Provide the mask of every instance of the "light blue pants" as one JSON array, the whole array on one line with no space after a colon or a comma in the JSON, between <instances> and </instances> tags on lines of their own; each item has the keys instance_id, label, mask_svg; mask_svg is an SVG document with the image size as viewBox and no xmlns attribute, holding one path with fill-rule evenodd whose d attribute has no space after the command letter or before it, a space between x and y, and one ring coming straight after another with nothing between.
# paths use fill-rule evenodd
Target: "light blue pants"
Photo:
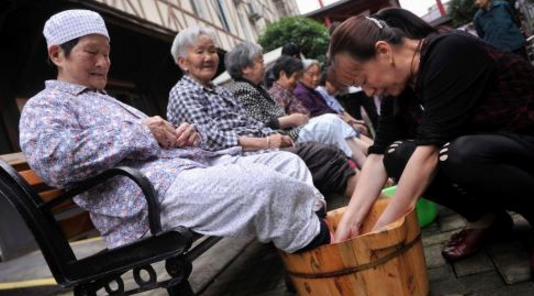
<instances>
[{"instance_id":1,"label":"light blue pants","mask_svg":"<svg viewBox=\"0 0 534 296\"><path fill-rule=\"evenodd\" d=\"M334 144L344 152L348 158L352 157L352 151L345 139L357 137L358 133L349 125L345 122L336 114L324 114L310 119L308 123L301 128L297 141L298 142L304 142L313 141L328 144Z\"/></svg>"}]
</instances>

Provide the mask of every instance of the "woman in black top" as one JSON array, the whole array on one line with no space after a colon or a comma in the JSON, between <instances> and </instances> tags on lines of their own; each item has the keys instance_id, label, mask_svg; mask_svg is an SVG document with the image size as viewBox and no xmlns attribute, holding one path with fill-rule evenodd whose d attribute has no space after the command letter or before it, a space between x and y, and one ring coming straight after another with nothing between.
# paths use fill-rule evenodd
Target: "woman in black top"
<instances>
[{"instance_id":1,"label":"woman in black top","mask_svg":"<svg viewBox=\"0 0 534 296\"><path fill-rule=\"evenodd\" d=\"M357 16L346 21L333 33L330 50L337 78L341 84L361 86L368 96L385 95L377 136L360 176L360 183L336 232L336 240L340 241L359 234L361 223L389 175L398 181L397 193L375 225L374 230L380 229L404 215L415 206L418 197L423 195L456 211L468 220L467 227L446 244L442 254L449 260L461 259L480 250L491 235L508 229L514 224L505 210L513 210L523 215L530 223L534 223L534 210L530 205L534 190L534 68L515 55L502 52L471 36L457 32L436 33L420 19L404 10L398 9L370 17ZM408 32L407 28L422 27L427 32Z\"/></svg>"}]
</instances>

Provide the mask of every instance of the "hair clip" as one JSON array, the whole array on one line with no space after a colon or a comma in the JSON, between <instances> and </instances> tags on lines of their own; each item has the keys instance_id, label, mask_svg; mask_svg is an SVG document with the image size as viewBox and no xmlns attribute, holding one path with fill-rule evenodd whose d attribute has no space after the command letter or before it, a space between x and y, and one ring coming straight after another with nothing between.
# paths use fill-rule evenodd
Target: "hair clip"
<instances>
[{"instance_id":1,"label":"hair clip","mask_svg":"<svg viewBox=\"0 0 534 296\"><path fill-rule=\"evenodd\" d=\"M384 28L382 24L381 24L379 20L375 19L376 18L366 16L366 20L367 19L373 22L378 28L382 29Z\"/></svg>"}]
</instances>

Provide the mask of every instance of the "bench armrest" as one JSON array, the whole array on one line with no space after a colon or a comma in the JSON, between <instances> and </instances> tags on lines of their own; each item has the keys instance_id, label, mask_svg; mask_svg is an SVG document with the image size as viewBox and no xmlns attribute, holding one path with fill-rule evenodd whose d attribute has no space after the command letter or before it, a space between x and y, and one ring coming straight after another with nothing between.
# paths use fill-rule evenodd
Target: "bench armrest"
<instances>
[{"instance_id":1,"label":"bench armrest","mask_svg":"<svg viewBox=\"0 0 534 296\"><path fill-rule=\"evenodd\" d=\"M136 183L142 191L147 201L149 225L150 229L152 235L156 235L162 231L160 219L160 215L159 206L155 190L154 188L146 176L139 170L124 166L121 166L109 169L102 172L96 176L75 184L64 194L44 204L43 207L50 209L64 202L105 182L106 181L118 176L127 177Z\"/></svg>"}]
</instances>

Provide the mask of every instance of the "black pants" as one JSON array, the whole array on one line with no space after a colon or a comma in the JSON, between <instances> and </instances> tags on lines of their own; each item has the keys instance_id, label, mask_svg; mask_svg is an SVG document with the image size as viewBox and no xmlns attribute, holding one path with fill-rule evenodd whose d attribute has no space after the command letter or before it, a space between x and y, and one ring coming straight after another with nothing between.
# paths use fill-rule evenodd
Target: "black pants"
<instances>
[{"instance_id":1,"label":"black pants","mask_svg":"<svg viewBox=\"0 0 534 296\"><path fill-rule=\"evenodd\" d=\"M478 220L485 214L491 212L497 213L503 210L512 210L520 214L534 226L534 207L531 206L534 201L534 137L521 135L486 134L462 136L441 147L436 177L424 193L423 196L453 210L472 222ZM384 164L389 176L398 181L409 159L416 147L416 143L412 141L402 141L391 144L384 156Z\"/></svg>"},{"instance_id":2,"label":"black pants","mask_svg":"<svg viewBox=\"0 0 534 296\"><path fill-rule=\"evenodd\" d=\"M315 187L324 195L333 193L344 194L348 179L356 173L350 166L347 161L346 155L337 147L331 144L326 144L314 142L305 142L303 143L297 143L295 147L283 148L282 150L297 154L306 164L312 175Z\"/></svg>"}]
</instances>

